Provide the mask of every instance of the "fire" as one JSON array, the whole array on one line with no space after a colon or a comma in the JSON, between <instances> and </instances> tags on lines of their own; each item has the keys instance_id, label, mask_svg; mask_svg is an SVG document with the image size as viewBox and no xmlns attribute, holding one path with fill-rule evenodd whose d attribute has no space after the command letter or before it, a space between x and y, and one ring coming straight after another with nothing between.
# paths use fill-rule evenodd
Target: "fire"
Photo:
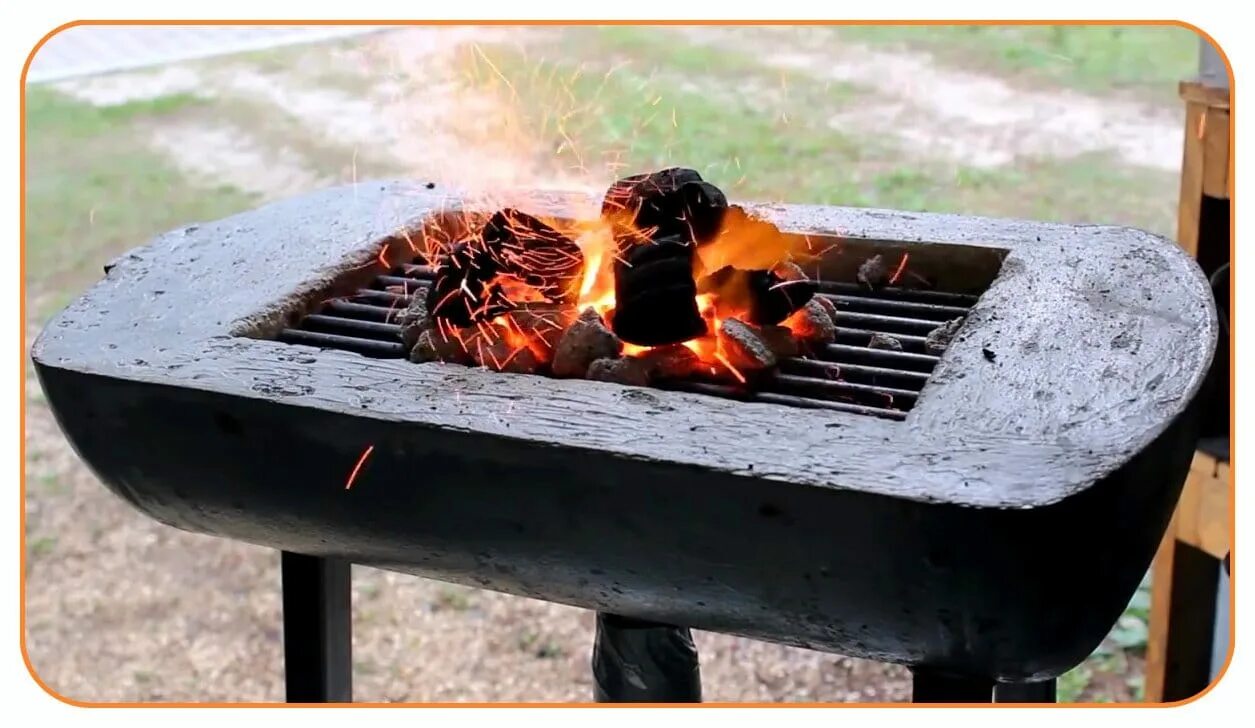
<instances>
[{"instance_id":1,"label":"fire","mask_svg":"<svg viewBox=\"0 0 1255 728\"><path fill-rule=\"evenodd\" d=\"M402 89L381 114L404 125L398 157L413 160L421 178L438 180L437 191L456 186L465 208L443 216L423 230L421 239L405 238L410 248L432 262L456 243L474 238L486 218L483 212L513 208L528 210L530 193L518 190L568 190L601 193L647 140L656 138L660 131L671 137L682 119L671 98L651 90L640 95L640 107L632 118L617 117L614 141L605 141L605 114L601 95L627 63L601 68L594 64L570 69L539 59L513 59L507 50L460 40L437 62L401 47L381 46L391 76L409 79L413 86ZM454 341L483 365L499 368L528 353L546 362L552 349L509 312L499 313L491 294L516 305L546 304L555 299L528 280L501 274L490 281L491 295L467 283L443 296L442 303L462 295L469 301L477 325L461 327L439 322L437 332L443 342ZM611 219L603 218L600 199L590 194L587 205L571 211L573 220L539 219L574 241L582 254L582 266L562 304L577 312L590 308L611 322L616 305L614 269L623 243L648 244L654 230L633 230L624 220L635 219L636 210L622 210ZM813 257L804 236L781 235L772 226L756 222L737 208L714 239L699 246L694 257L694 279L728 266L746 270L770 269L779 263ZM706 366L744 380L719 347L717 332L724 321L747 313L738 291L723 289L697 295L697 305L708 334L682 343ZM754 160L731 156L712 165L737 186L746 180ZM624 343L624 355L641 356L653 348ZM380 251L378 262L383 269L395 263L393 251ZM670 149L649 149L670 159Z\"/></svg>"}]
</instances>

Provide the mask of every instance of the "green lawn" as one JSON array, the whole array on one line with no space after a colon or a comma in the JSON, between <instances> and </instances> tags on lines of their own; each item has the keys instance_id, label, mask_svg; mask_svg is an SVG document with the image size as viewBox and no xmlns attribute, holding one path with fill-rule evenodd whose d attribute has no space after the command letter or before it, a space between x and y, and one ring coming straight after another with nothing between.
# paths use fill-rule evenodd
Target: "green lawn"
<instances>
[{"instance_id":1,"label":"green lawn","mask_svg":"<svg viewBox=\"0 0 1255 728\"><path fill-rule=\"evenodd\" d=\"M1087 155L1065 160L1027 160L1004 168L984 169L912 158L882 139L847 132L828 123L834 113L861 102L858 90L795 75L785 78L735 51L685 44L651 29L610 27L567 32L563 39L561 57L527 54L505 47L488 47L468 59L468 75L483 87L494 87L518 107L517 122L557 151L558 162L569 168L585 167L596 176L614 176L607 168L620 164L624 173L672 164L690 165L737 198L1021 217L1070 222L1125 224L1167 234L1172 229L1176 179L1171 173L1130 168L1105 155Z\"/></svg>"},{"instance_id":2,"label":"green lawn","mask_svg":"<svg viewBox=\"0 0 1255 728\"><path fill-rule=\"evenodd\" d=\"M1172 26L1080 26L1034 25L994 26L929 25L925 26L843 26L838 30L841 37L873 44L896 45L930 51L942 60L981 71L1061 85L1093 93L1124 92L1153 102L1174 103L1178 82L1194 75L1197 70L1199 36L1189 29Z\"/></svg>"},{"instance_id":3,"label":"green lawn","mask_svg":"<svg viewBox=\"0 0 1255 728\"><path fill-rule=\"evenodd\" d=\"M248 196L229 188L205 188L190 183L162 157L144 146L145 126L162 118L186 112L202 102L183 94L99 109L42 87L31 87L26 93L26 282L40 295L42 310L34 313L41 319L54 312L100 275L101 265L118 252L143 243L155 235L191 221L213 219L248 208L254 201Z\"/></svg>"}]
</instances>

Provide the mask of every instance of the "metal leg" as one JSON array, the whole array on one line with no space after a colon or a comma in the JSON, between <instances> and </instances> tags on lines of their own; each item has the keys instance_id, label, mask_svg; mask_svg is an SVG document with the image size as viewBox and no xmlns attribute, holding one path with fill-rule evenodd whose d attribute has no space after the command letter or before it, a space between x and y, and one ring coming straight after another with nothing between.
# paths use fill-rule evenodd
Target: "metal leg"
<instances>
[{"instance_id":1,"label":"metal leg","mask_svg":"<svg viewBox=\"0 0 1255 728\"><path fill-rule=\"evenodd\" d=\"M286 700L290 703L352 702L351 676L351 613L350 564L344 561L302 555L283 551L281 557L283 603Z\"/></svg>"},{"instance_id":2,"label":"metal leg","mask_svg":"<svg viewBox=\"0 0 1255 728\"><path fill-rule=\"evenodd\" d=\"M596 636L592 659L595 701L605 703L690 703L701 702L700 672L697 652L689 628L649 622L598 612L596 623Z\"/></svg>"},{"instance_id":3,"label":"metal leg","mask_svg":"<svg viewBox=\"0 0 1255 728\"><path fill-rule=\"evenodd\" d=\"M998 683L994 689L994 702L1001 703L1056 703L1056 683L1054 679L1041 681L1017 683Z\"/></svg>"},{"instance_id":4,"label":"metal leg","mask_svg":"<svg viewBox=\"0 0 1255 728\"><path fill-rule=\"evenodd\" d=\"M913 686L912 702L919 703L989 703L993 701L994 682L990 679L956 675L923 668L912 668Z\"/></svg>"}]
</instances>

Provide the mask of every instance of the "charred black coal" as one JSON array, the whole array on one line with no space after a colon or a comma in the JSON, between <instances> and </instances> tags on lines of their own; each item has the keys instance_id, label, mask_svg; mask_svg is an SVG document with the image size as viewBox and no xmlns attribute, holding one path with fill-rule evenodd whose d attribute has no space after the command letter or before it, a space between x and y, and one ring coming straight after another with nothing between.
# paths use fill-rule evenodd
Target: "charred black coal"
<instances>
[{"instance_id":1,"label":"charred black coal","mask_svg":"<svg viewBox=\"0 0 1255 728\"><path fill-rule=\"evenodd\" d=\"M713 238L719 232L724 212L728 207L726 196L715 186L703 180L695 170L680 168L669 168L660 171L627 177L615 182L606 193L602 209L602 216L616 222L617 236L629 238L653 238L677 236L702 244Z\"/></svg>"},{"instance_id":2,"label":"charred black coal","mask_svg":"<svg viewBox=\"0 0 1255 728\"><path fill-rule=\"evenodd\" d=\"M611 321L611 329L623 341L642 346L657 346L681 342L707 334L707 326L698 309L696 284L692 274L694 245L682 237L675 236L659 238L647 243L632 245L623 250L614 267L616 302Z\"/></svg>"},{"instance_id":3,"label":"charred black coal","mask_svg":"<svg viewBox=\"0 0 1255 728\"><path fill-rule=\"evenodd\" d=\"M576 293L584 262L582 251L576 243L538 219L514 209L504 209L494 214L485 225L480 234L485 246L492 251L501 263L504 272L517 278L535 289L547 300L555 302L570 300Z\"/></svg>"},{"instance_id":4,"label":"charred black coal","mask_svg":"<svg viewBox=\"0 0 1255 728\"><path fill-rule=\"evenodd\" d=\"M436 263L434 281L429 289L426 303L429 314L433 317L445 320L457 327L467 327L478 321L488 320L509 311L513 306L494 281L501 271L501 264L491 249L485 246L479 239L454 244Z\"/></svg>"},{"instance_id":5,"label":"charred black coal","mask_svg":"<svg viewBox=\"0 0 1255 728\"><path fill-rule=\"evenodd\" d=\"M505 209L495 213L475 235L454 245L435 262L435 277L426 301L429 314L459 327L491 319L513 309L516 305L508 299L500 284L502 275L513 278L531 287L547 301L566 302L575 294L584 263L582 252L574 242L538 219L517 210Z\"/></svg>"}]
</instances>

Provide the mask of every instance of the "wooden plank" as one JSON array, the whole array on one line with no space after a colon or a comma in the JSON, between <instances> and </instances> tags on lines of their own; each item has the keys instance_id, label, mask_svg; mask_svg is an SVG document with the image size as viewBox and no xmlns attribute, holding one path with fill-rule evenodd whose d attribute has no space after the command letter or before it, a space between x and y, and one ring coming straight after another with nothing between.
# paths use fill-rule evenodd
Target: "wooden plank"
<instances>
[{"instance_id":1,"label":"wooden plank","mask_svg":"<svg viewBox=\"0 0 1255 728\"><path fill-rule=\"evenodd\" d=\"M1220 199L1229 199L1228 185L1229 177L1229 130L1230 116L1227 110L1208 108L1203 116L1203 169L1202 188L1203 194Z\"/></svg>"},{"instance_id":2,"label":"wooden plank","mask_svg":"<svg viewBox=\"0 0 1255 728\"><path fill-rule=\"evenodd\" d=\"M1165 562L1171 564L1171 572L1165 582L1157 581L1163 577L1158 569L1151 578L1156 579L1152 590L1151 640L1155 642L1155 672L1150 671L1151 651L1148 644L1146 693L1148 701L1171 702L1187 699L1201 692L1209 684L1215 621L1216 596L1220 571L1218 562L1206 553L1177 539L1173 539L1170 547L1172 554Z\"/></svg>"},{"instance_id":3,"label":"wooden plank","mask_svg":"<svg viewBox=\"0 0 1255 728\"><path fill-rule=\"evenodd\" d=\"M1177 539L1205 552L1214 558L1221 559L1229 550L1229 487L1228 478L1220 478L1215 462L1201 455L1196 458L1194 467L1187 478L1177 510ZM1208 462L1198 462L1205 458Z\"/></svg>"},{"instance_id":4,"label":"wooden plank","mask_svg":"<svg viewBox=\"0 0 1255 728\"><path fill-rule=\"evenodd\" d=\"M1165 672L1171 602L1174 546L1176 541L1176 518L1175 514L1166 531L1152 564L1151 577L1152 586L1145 668L1144 693L1146 702L1163 702L1163 688Z\"/></svg>"},{"instance_id":5,"label":"wooden plank","mask_svg":"<svg viewBox=\"0 0 1255 728\"><path fill-rule=\"evenodd\" d=\"M1230 108L1230 94L1229 89L1216 87L1202 84L1196 81L1186 81L1179 84L1179 94L1182 99L1190 103L1197 103L1214 108L1226 109Z\"/></svg>"},{"instance_id":6,"label":"wooden plank","mask_svg":"<svg viewBox=\"0 0 1255 728\"><path fill-rule=\"evenodd\" d=\"M1202 139L1199 138L1198 129L1205 115L1206 106L1196 103L1189 103L1187 109L1184 138L1184 145L1179 204L1177 242L1190 256L1197 256L1201 199L1203 191L1203 168L1204 160Z\"/></svg>"}]
</instances>

